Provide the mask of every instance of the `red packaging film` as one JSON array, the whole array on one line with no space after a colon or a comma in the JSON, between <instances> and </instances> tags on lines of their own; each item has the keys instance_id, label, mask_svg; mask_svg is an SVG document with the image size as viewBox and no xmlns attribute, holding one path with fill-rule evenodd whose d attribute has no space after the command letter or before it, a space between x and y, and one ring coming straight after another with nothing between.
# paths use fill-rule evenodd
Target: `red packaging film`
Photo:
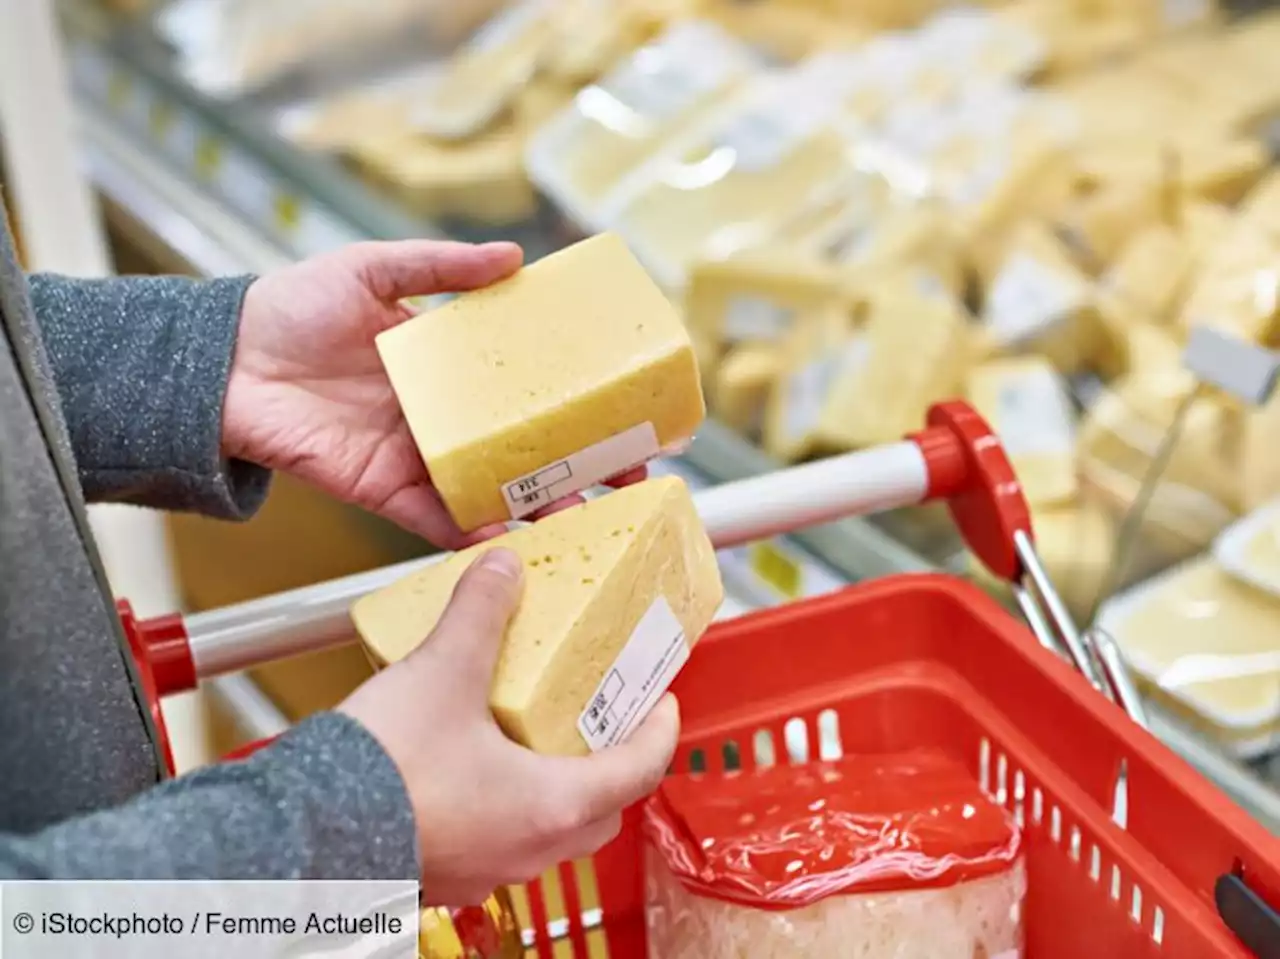
<instances>
[{"instance_id":1,"label":"red packaging film","mask_svg":"<svg viewBox=\"0 0 1280 959\"><path fill-rule=\"evenodd\" d=\"M887 756L850 756L836 761L763 767L751 771L670 776L645 808L647 927L650 959L819 959L937 959L1017 959L1023 955L1022 915L1026 889L1021 833L1011 816L985 796L967 769L941 755L922 751Z\"/></svg>"}]
</instances>

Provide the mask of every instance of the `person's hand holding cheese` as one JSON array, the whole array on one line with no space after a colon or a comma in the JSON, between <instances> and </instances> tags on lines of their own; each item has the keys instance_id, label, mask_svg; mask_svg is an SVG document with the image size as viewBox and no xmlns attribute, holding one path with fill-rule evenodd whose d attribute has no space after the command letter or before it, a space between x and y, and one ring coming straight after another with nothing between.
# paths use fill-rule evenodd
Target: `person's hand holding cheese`
<instances>
[{"instance_id":1,"label":"person's hand holding cheese","mask_svg":"<svg viewBox=\"0 0 1280 959\"><path fill-rule=\"evenodd\" d=\"M671 763L679 730L678 708L668 695L625 743L588 758L539 755L505 737L488 708L489 693L503 633L519 601L523 581L520 558L507 550L486 551L463 575L430 637L400 662L375 676L339 708L363 724L379 740L400 769L413 805L418 830L424 902L461 907L483 901L496 887L529 881L558 862L590 855L618 834L621 810L653 792Z\"/></svg>"}]
</instances>

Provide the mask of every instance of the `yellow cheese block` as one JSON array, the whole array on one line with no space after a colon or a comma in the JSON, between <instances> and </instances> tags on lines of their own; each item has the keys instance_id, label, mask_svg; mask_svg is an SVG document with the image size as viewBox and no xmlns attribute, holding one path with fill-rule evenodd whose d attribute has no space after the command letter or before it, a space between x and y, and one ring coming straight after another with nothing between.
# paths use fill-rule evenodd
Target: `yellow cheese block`
<instances>
[{"instance_id":1,"label":"yellow cheese block","mask_svg":"<svg viewBox=\"0 0 1280 959\"><path fill-rule=\"evenodd\" d=\"M1240 479L1240 499L1238 505L1242 512L1252 511L1280 497L1280 456L1276 455L1277 437L1280 437L1280 395L1274 395L1262 407L1242 412L1244 423L1239 465Z\"/></svg>"},{"instance_id":2,"label":"yellow cheese block","mask_svg":"<svg viewBox=\"0 0 1280 959\"><path fill-rule=\"evenodd\" d=\"M1274 334L1280 303L1280 245L1275 235L1252 219L1240 220L1206 257L1181 312L1180 321L1184 332L1201 325L1220 329L1252 342L1267 343Z\"/></svg>"},{"instance_id":3,"label":"yellow cheese block","mask_svg":"<svg viewBox=\"0 0 1280 959\"><path fill-rule=\"evenodd\" d=\"M1280 235L1280 172L1272 172L1263 178L1244 199L1239 210L1239 222L1243 224L1247 223L1250 227Z\"/></svg>"},{"instance_id":4,"label":"yellow cheese block","mask_svg":"<svg viewBox=\"0 0 1280 959\"><path fill-rule=\"evenodd\" d=\"M351 612L356 628L376 663L389 664L401 659L420 644L439 620L461 575L485 550L497 546L512 549L525 560L524 594L502 642L490 695L490 706L498 723L512 740L543 754L580 755L609 744L628 733L658 699L714 617L724 597L718 564L686 485L677 477L662 477L612 492L455 555L357 602ZM588 711L603 694L605 709L591 716Z\"/></svg>"},{"instance_id":5,"label":"yellow cheese block","mask_svg":"<svg viewBox=\"0 0 1280 959\"><path fill-rule=\"evenodd\" d=\"M1088 614L1105 583L1115 546L1117 527L1110 515L1098 505L1087 501L1082 503L1048 508L1032 508L1032 521L1037 551L1053 583L1074 616L1082 617ZM978 558L970 554L968 561L969 574L981 585L1002 598L1011 598L1008 584L995 578Z\"/></svg>"},{"instance_id":6,"label":"yellow cheese block","mask_svg":"<svg viewBox=\"0 0 1280 959\"><path fill-rule=\"evenodd\" d=\"M819 443L837 449L857 448L895 441L919 427L930 404L954 396L962 389L970 357L970 323L967 311L942 286L921 287L908 277L892 277L868 294L866 322L851 350L847 350L833 378L830 395L822 408L817 433Z\"/></svg>"},{"instance_id":7,"label":"yellow cheese block","mask_svg":"<svg viewBox=\"0 0 1280 959\"><path fill-rule=\"evenodd\" d=\"M706 413L693 345L675 310L617 237L605 233L553 254L492 287L468 293L378 336L377 346L419 450L448 511L464 530L520 517L541 506L654 457L660 449L688 441Z\"/></svg>"},{"instance_id":8,"label":"yellow cheese block","mask_svg":"<svg viewBox=\"0 0 1280 959\"><path fill-rule=\"evenodd\" d=\"M731 348L716 371L711 398L711 409L716 418L744 435L755 435L768 397L781 369L781 351L779 345L768 342L747 342Z\"/></svg>"},{"instance_id":9,"label":"yellow cheese block","mask_svg":"<svg viewBox=\"0 0 1280 959\"><path fill-rule=\"evenodd\" d=\"M735 90L754 68L754 58L742 44L707 23L693 21L678 25L632 55L596 83L580 91L569 107L549 121L530 142L527 159L532 177L551 198L581 224L598 223L601 209L615 185L671 138L697 123Z\"/></svg>"},{"instance_id":10,"label":"yellow cheese block","mask_svg":"<svg viewBox=\"0 0 1280 959\"><path fill-rule=\"evenodd\" d=\"M1094 287L1089 277L1075 265L1065 245L1044 225L1030 222L1019 228L1007 246L1000 268L987 287L983 300L982 323L995 353L1038 353L1047 356L1063 374L1075 373L1109 350L1108 333L1098 317Z\"/></svg>"},{"instance_id":11,"label":"yellow cheese block","mask_svg":"<svg viewBox=\"0 0 1280 959\"><path fill-rule=\"evenodd\" d=\"M1100 284L1106 294L1119 298L1139 316L1151 322L1162 323L1169 319L1178 305L1194 264L1192 252L1184 235L1174 228L1164 224L1155 224L1140 231L1126 243L1109 269L1103 276Z\"/></svg>"},{"instance_id":12,"label":"yellow cheese block","mask_svg":"<svg viewBox=\"0 0 1280 959\"><path fill-rule=\"evenodd\" d=\"M866 37L870 31L851 18L840 18L815 5L768 2L741 3L734 0L712 0L705 4L704 14L729 32L784 62L795 62L822 50L856 43Z\"/></svg>"},{"instance_id":13,"label":"yellow cheese block","mask_svg":"<svg viewBox=\"0 0 1280 959\"><path fill-rule=\"evenodd\" d=\"M1270 165L1270 154L1260 139L1244 138L1188 144L1178 152L1178 183L1184 191L1212 202L1231 205L1236 203L1257 184Z\"/></svg>"},{"instance_id":14,"label":"yellow cheese block","mask_svg":"<svg viewBox=\"0 0 1280 959\"><path fill-rule=\"evenodd\" d=\"M696 341L707 343L715 354L737 343L753 341L781 342L799 315L808 314L842 299L847 278L837 265L768 248L742 251L725 259L701 259L691 267L683 298L685 319Z\"/></svg>"},{"instance_id":15,"label":"yellow cheese block","mask_svg":"<svg viewBox=\"0 0 1280 959\"><path fill-rule=\"evenodd\" d=\"M1126 610L1116 615L1111 630L1133 667L1153 685L1186 704L1214 724L1241 730L1273 726L1280 717L1280 670L1264 665L1280 653L1280 600L1231 578L1211 559L1205 558L1187 564L1135 598Z\"/></svg>"},{"instance_id":16,"label":"yellow cheese block","mask_svg":"<svg viewBox=\"0 0 1280 959\"><path fill-rule=\"evenodd\" d=\"M994 429L1011 461L1029 503L1032 507L1063 504L1075 498L1078 492L1075 464L1075 415L1065 384L1049 362L1038 356L992 361L969 371L966 390L969 400Z\"/></svg>"},{"instance_id":17,"label":"yellow cheese block","mask_svg":"<svg viewBox=\"0 0 1280 959\"><path fill-rule=\"evenodd\" d=\"M781 346L780 367L767 401L762 430L762 440L765 450L784 463L803 460L820 451L818 433L822 414L838 377L849 369L858 367L865 359L865 341L855 330L857 318L849 311L839 307L828 307L801 318Z\"/></svg>"}]
</instances>

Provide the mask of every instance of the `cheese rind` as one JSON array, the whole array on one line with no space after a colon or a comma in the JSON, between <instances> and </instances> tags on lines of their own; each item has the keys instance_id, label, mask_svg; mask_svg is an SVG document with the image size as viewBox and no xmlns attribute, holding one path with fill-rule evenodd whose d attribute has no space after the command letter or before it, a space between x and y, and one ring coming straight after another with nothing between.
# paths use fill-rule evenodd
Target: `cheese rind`
<instances>
[{"instance_id":1,"label":"cheese rind","mask_svg":"<svg viewBox=\"0 0 1280 959\"><path fill-rule=\"evenodd\" d=\"M649 608L664 599L684 633L684 641L693 646L708 626L724 598L716 557L683 480L665 476L615 491L449 557L357 602L351 611L355 626L373 659L383 665L402 659L424 640L439 621L463 572L484 552L497 546L512 550L524 560L524 595L504 635L490 692L490 706L499 725L515 741L543 754L580 755L589 751L576 723Z\"/></svg>"},{"instance_id":2,"label":"cheese rind","mask_svg":"<svg viewBox=\"0 0 1280 959\"><path fill-rule=\"evenodd\" d=\"M629 430L651 424L657 448L677 445L689 439L706 414L694 348L678 314L617 237L605 234L556 253L493 286L465 294L377 337L378 349L432 481L457 524L465 531L511 519L515 515L503 491L510 483ZM557 487L557 497L572 492L570 481ZM617 462L616 472L638 463ZM652 447L640 459L650 458L659 451Z\"/></svg>"}]
</instances>

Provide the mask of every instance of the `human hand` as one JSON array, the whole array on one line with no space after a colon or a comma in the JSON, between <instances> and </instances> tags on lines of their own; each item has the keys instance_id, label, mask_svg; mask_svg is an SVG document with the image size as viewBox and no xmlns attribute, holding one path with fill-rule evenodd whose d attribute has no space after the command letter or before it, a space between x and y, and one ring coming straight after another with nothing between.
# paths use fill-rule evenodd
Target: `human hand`
<instances>
[{"instance_id":1,"label":"human hand","mask_svg":"<svg viewBox=\"0 0 1280 959\"><path fill-rule=\"evenodd\" d=\"M626 742L587 757L541 756L506 739L489 712L488 698L501 638L520 597L522 574L519 558L508 550L493 550L481 557L460 579L448 608L428 639L405 659L373 677L338 708L361 723L378 739L400 770L412 801L417 824L424 900L433 905L462 906L480 903L497 887L527 882L557 863L591 855L618 834L622 810L654 792L670 764L679 734L678 707L673 697L667 695Z\"/></svg>"},{"instance_id":2,"label":"human hand","mask_svg":"<svg viewBox=\"0 0 1280 959\"><path fill-rule=\"evenodd\" d=\"M252 283L246 295L223 415L223 454L294 475L338 498L377 513L444 548L456 549L505 531L500 525L463 534L444 508L422 462L376 350L375 335L414 316L404 299L480 288L504 279L521 267L522 251L512 243L478 245L424 240L358 244L269 273ZM643 469L615 481L616 486L644 478ZM557 510L579 501L577 497L554 505Z\"/></svg>"}]
</instances>

